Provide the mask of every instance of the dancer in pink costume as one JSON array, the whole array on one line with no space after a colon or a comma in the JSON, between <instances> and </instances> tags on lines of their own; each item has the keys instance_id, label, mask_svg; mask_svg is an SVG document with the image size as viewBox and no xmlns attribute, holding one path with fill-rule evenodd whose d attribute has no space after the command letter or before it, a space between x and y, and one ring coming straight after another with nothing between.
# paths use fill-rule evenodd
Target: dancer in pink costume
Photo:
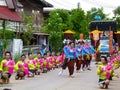
<instances>
[{"instance_id":1,"label":"dancer in pink costume","mask_svg":"<svg viewBox=\"0 0 120 90\"><path fill-rule=\"evenodd\" d=\"M11 76L14 72L14 64L15 66L14 60L11 59L11 53L8 51L6 51L5 54L5 60L4 58L1 62L1 68L3 71L4 75L2 76L5 76L1 78L3 79L4 83L9 83L10 80L9 80Z\"/></svg>"},{"instance_id":2,"label":"dancer in pink costume","mask_svg":"<svg viewBox=\"0 0 120 90\"><path fill-rule=\"evenodd\" d=\"M15 68L15 69L17 73L15 78L16 80L21 79L25 79L25 75L27 75L28 77L29 72L28 68L28 64L29 63L25 62L26 56L24 54L21 56L21 60L16 63Z\"/></svg>"},{"instance_id":3,"label":"dancer in pink costume","mask_svg":"<svg viewBox=\"0 0 120 90\"><path fill-rule=\"evenodd\" d=\"M54 50L51 54L52 61L53 65L53 69L55 69L57 67L56 60L57 56L56 58L55 53Z\"/></svg>"},{"instance_id":4,"label":"dancer in pink costume","mask_svg":"<svg viewBox=\"0 0 120 90\"><path fill-rule=\"evenodd\" d=\"M29 73L28 77L34 77L34 76L36 69L36 64L33 58L33 54L29 53L28 56L28 60L27 61L28 65Z\"/></svg>"},{"instance_id":5,"label":"dancer in pink costume","mask_svg":"<svg viewBox=\"0 0 120 90\"><path fill-rule=\"evenodd\" d=\"M115 72L114 74L113 67L112 63L108 63L108 61L106 57L101 57L101 63L98 67L97 69L97 73L99 77L99 85L101 89L107 88L105 89L107 89L110 82L110 77L112 76L119 77Z\"/></svg>"},{"instance_id":6,"label":"dancer in pink costume","mask_svg":"<svg viewBox=\"0 0 120 90\"><path fill-rule=\"evenodd\" d=\"M63 63L62 54L61 56L59 51L57 54L56 63L58 67Z\"/></svg>"}]
</instances>

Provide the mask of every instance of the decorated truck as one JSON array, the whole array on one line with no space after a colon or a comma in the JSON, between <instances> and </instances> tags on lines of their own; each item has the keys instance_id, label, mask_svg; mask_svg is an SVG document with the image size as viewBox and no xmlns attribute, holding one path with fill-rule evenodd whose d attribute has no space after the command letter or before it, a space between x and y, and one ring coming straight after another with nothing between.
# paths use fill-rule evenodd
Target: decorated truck
<instances>
[{"instance_id":1,"label":"decorated truck","mask_svg":"<svg viewBox=\"0 0 120 90\"><path fill-rule=\"evenodd\" d=\"M94 47L97 51L97 54L100 54L97 56L109 56L109 55L114 53L115 51L116 37L115 31L116 33L117 31L117 22L115 21L92 21L90 24L90 35L89 33L91 41L91 42Z\"/></svg>"},{"instance_id":2,"label":"decorated truck","mask_svg":"<svg viewBox=\"0 0 120 90\"><path fill-rule=\"evenodd\" d=\"M112 45L111 49L109 45L110 45L110 37L104 36L100 38L100 44L98 48L98 50L100 54L100 56L109 56L109 55L114 53L115 51L115 42L113 38ZM111 50L112 52L110 54L110 48Z\"/></svg>"}]
</instances>

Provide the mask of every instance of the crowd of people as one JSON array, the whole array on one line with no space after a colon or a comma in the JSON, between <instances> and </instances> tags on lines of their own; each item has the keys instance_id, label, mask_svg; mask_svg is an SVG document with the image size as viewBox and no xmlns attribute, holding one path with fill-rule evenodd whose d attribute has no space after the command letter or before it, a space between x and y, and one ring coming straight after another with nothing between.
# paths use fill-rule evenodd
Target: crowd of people
<instances>
[{"instance_id":1,"label":"crowd of people","mask_svg":"<svg viewBox=\"0 0 120 90\"><path fill-rule=\"evenodd\" d=\"M21 55L21 59L16 62L13 59L12 61L12 57L11 52L7 51L5 53L4 58L1 62L0 67L0 83L8 83L10 82L10 78L12 74L16 73L15 78L16 80L21 79L25 79L26 75L28 77L34 77L36 75L40 75L41 71L43 73L47 73L49 71L59 67L62 67L62 71L60 71L59 75L61 75L64 69L65 71L66 67L68 67L69 73L69 77L74 77L73 75L74 71L74 67L76 64L76 69L79 74L80 70L83 71L84 71L86 67L89 71L90 69L90 64L92 56L92 54L96 52L90 44L90 43L86 41L87 42L79 41L75 43L71 41L67 41L66 44L63 49L62 54L59 53L61 52L56 53L56 55L55 56L55 52L50 53L50 52L45 53L43 57L40 52L38 53L37 54L35 58L32 53L28 53L28 55ZM27 58L25 57L28 56Z\"/></svg>"},{"instance_id":2,"label":"crowd of people","mask_svg":"<svg viewBox=\"0 0 120 90\"><path fill-rule=\"evenodd\" d=\"M96 51L87 40L85 41L81 41L79 40L75 43L71 41L67 41L66 44L63 49L63 52L65 56L64 62L62 66L62 69L59 73L60 76L66 68L67 67L68 67L69 73L69 77L72 77L73 79L74 75L74 66L76 66L76 70L78 74L80 71L84 71L87 67L88 70L92 70L90 68L90 63L92 59L92 53L93 55Z\"/></svg>"},{"instance_id":3,"label":"crowd of people","mask_svg":"<svg viewBox=\"0 0 120 90\"><path fill-rule=\"evenodd\" d=\"M39 51L35 57L34 57L32 53L28 53L28 55L23 54L22 56L21 54L21 58L19 61L15 62L12 59L12 57L11 52L7 51L5 53L5 58L1 61L0 68L0 84L7 83L11 82L10 81L11 76L14 72L16 74L15 77L16 80L23 79L24 79L27 77L33 77L36 75L40 75L40 73L47 73L47 72L55 69L56 68L61 68L61 70L58 75L62 75L63 71L68 67L69 75L67 75L71 78L74 78L74 71L76 68L76 72L79 73L82 71L89 70L91 70L90 66L92 58L92 55L96 53L96 51L87 40L85 41L78 41L75 43L71 41L66 41L61 54L60 52L59 52L55 54L55 52L48 52L44 54L44 57ZM114 70L119 68L120 66L120 56L119 54L115 54L109 57L101 56L100 61L102 62L97 63L97 73L99 77L99 82L98 82L101 89L106 88L108 88L109 83L113 76L119 77L120 76L115 73L114 74ZM29 57L26 57L27 56Z\"/></svg>"},{"instance_id":4,"label":"crowd of people","mask_svg":"<svg viewBox=\"0 0 120 90\"><path fill-rule=\"evenodd\" d=\"M51 52L47 52L46 55L45 53L43 58L41 54L42 53L37 53L37 56L35 57L34 58L32 53L28 53L28 58L25 57L27 56L23 54L22 56L21 54L21 59L15 63L13 59L12 61L12 57L11 52L7 51L5 53L5 58L1 61L0 68L0 81L1 85L3 83L8 83L10 82L10 78L13 73L16 73L15 79L17 80L20 79L25 79L25 77L34 77L36 75L40 75L40 73L47 73L49 71L59 67L62 64L63 60L61 54L60 56L60 52L57 53L57 55L56 57L55 52L49 53Z\"/></svg>"}]
</instances>

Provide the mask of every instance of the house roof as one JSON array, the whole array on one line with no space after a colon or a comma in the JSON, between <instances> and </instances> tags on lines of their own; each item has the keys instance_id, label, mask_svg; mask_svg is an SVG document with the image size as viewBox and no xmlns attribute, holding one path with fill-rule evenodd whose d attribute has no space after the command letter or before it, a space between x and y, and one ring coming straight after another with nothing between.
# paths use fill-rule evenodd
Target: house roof
<instances>
[{"instance_id":1,"label":"house roof","mask_svg":"<svg viewBox=\"0 0 120 90\"><path fill-rule=\"evenodd\" d=\"M44 7L53 7L53 5L44 0L36 0L39 1L43 4Z\"/></svg>"},{"instance_id":2,"label":"house roof","mask_svg":"<svg viewBox=\"0 0 120 90\"><path fill-rule=\"evenodd\" d=\"M37 6L42 5L44 7L53 7L53 5L44 0L18 0L19 2L23 4L23 3L27 3L27 5L34 6L35 7L39 7Z\"/></svg>"},{"instance_id":3,"label":"house roof","mask_svg":"<svg viewBox=\"0 0 120 90\"><path fill-rule=\"evenodd\" d=\"M20 15L17 11L8 9L8 7L6 6L1 6L0 4L0 19L5 20L13 21L20 22L22 21L22 17Z\"/></svg>"}]
</instances>

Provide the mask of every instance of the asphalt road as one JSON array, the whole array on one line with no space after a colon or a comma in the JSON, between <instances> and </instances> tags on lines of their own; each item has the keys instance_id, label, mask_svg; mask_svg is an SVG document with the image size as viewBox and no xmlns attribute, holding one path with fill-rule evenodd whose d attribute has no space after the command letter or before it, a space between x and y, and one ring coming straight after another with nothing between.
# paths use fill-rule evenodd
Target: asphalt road
<instances>
[{"instance_id":1,"label":"asphalt road","mask_svg":"<svg viewBox=\"0 0 120 90\"><path fill-rule=\"evenodd\" d=\"M11 83L9 84L7 84L0 86L0 90L3 90L3 88L11 88L13 90L99 90L98 83L97 84L98 80L98 77L96 73L96 69L95 62L92 62L91 68L93 69L90 71L87 70L79 73L76 73L76 70L74 76L76 77L72 78L68 77L68 71L67 69L64 71L62 76L59 76L58 74L60 70L61 69L56 69L44 74L39 75L41 76L36 76L33 78L27 78L24 80L14 80L14 74L11 79ZM120 90L120 86L119 85L120 81L119 77L117 80L117 78L113 78L113 79L110 84L109 90ZM118 73L120 73L120 70L115 71Z\"/></svg>"}]
</instances>

